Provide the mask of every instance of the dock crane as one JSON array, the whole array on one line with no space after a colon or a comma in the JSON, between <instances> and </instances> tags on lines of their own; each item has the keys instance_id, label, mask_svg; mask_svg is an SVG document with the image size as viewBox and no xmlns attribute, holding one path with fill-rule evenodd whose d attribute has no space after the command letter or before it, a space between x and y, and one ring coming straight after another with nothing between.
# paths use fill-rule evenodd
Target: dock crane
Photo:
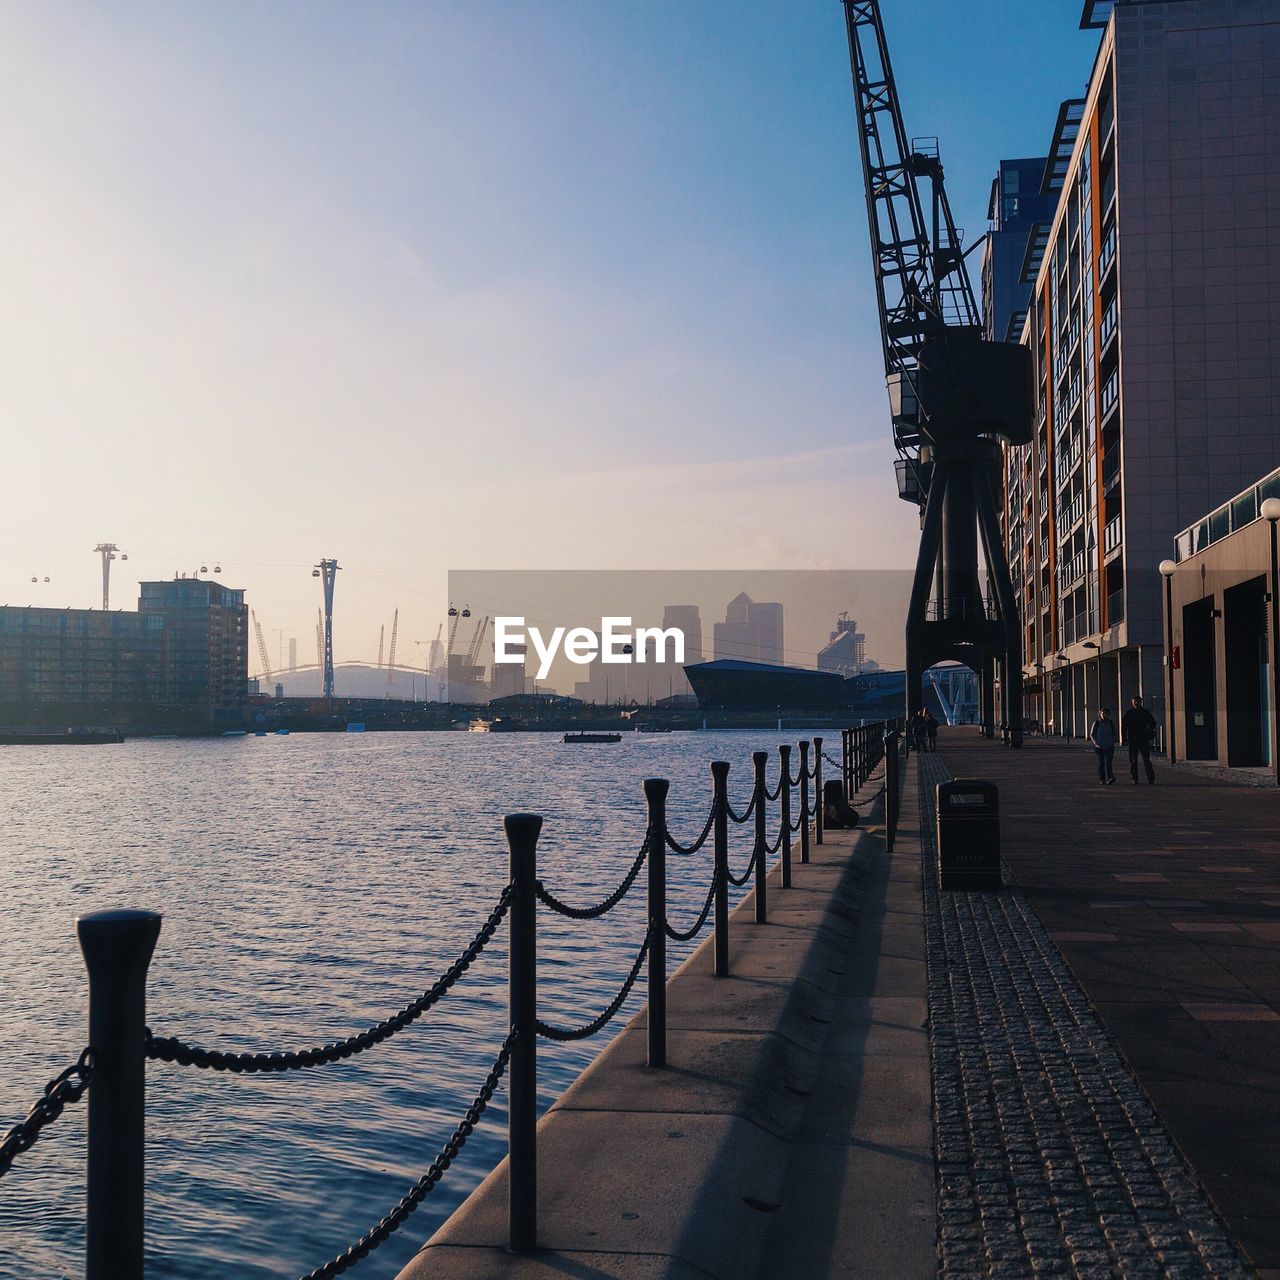
<instances>
[{"instance_id":1,"label":"dock crane","mask_svg":"<svg viewBox=\"0 0 1280 1280\"><path fill-rule=\"evenodd\" d=\"M448 616L450 620L450 628L448 646L446 653L446 664L452 658L454 651L454 646L459 623L461 618L468 618L472 615L468 605L460 611L450 603L448 611Z\"/></svg>"},{"instance_id":2,"label":"dock crane","mask_svg":"<svg viewBox=\"0 0 1280 1280\"><path fill-rule=\"evenodd\" d=\"M924 673L936 663L953 658L981 676L984 734L993 737L995 664L1000 666L1005 743L1016 748L1022 744L1022 655L1021 626L997 512L1002 444L1024 445L1033 439L1034 392L1030 351L1018 344L986 341L969 274L966 252L947 197L936 140L907 140L879 0L844 0L875 282L895 447L899 496L921 508L921 537L906 625L907 716L924 705ZM983 597L978 552L980 537L995 598L994 611Z\"/></svg>"}]
</instances>

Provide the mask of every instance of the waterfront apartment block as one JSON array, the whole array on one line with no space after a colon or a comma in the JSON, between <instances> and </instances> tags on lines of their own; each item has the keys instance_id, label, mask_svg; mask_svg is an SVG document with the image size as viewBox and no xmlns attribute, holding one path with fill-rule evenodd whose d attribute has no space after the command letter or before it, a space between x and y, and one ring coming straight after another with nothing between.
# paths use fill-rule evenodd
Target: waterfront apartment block
<instances>
[{"instance_id":1,"label":"waterfront apartment block","mask_svg":"<svg viewBox=\"0 0 1280 1280\"><path fill-rule=\"evenodd\" d=\"M247 698L247 612L241 592L201 578L142 583L138 612L0 607L0 722L13 724L138 723L162 707L168 716L196 726L242 708Z\"/></svg>"},{"instance_id":2,"label":"waterfront apartment block","mask_svg":"<svg viewBox=\"0 0 1280 1280\"><path fill-rule=\"evenodd\" d=\"M1033 444L1006 450L1005 518L1012 573L1024 615L1026 715L1067 733L1084 734L1099 705L1122 706L1136 692L1164 719L1164 640L1159 566L1176 534L1272 468L1280 452L1280 379L1273 370L1280 343L1271 326L1280 309L1280 60L1280 0L1089 0L1081 23L1103 32L1086 97L1074 112L1060 115L1053 151L1063 175L1053 218L1027 237L1035 284L1022 337L1034 351L1039 409Z\"/></svg>"}]
</instances>

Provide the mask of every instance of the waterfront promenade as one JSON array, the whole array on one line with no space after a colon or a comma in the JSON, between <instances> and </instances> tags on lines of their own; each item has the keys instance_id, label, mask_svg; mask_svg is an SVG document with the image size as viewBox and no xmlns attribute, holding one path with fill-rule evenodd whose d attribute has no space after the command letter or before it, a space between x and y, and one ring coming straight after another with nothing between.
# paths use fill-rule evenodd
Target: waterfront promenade
<instances>
[{"instance_id":1,"label":"waterfront promenade","mask_svg":"<svg viewBox=\"0 0 1280 1280\"><path fill-rule=\"evenodd\" d=\"M918 848L906 840L892 858L886 853L879 801L856 833L829 831L807 866L796 862L791 890L769 879L769 924L754 924L754 895L733 916L730 978L713 978L710 939L673 975L668 990L668 1066L658 1072L644 1066L646 1010L639 1015L539 1124L539 1254L517 1258L506 1252L507 1165L504 1161L402 1273L402 1280L500 1276L658 1277L832 1276L924 1279L935 1274L934 1179ZM869 800L880 786L879 774L863 790Z\"/></svg>"},{"instance_id":2,"label":"waterfront promenade","mask_svg":"<svg viewBox=\"0 0 1280 1280\"><path fill-rule=\"evenodd\" d=\"M1039 738L1014 753L967 730L943 731L939 751L908 758L896 849L887 851L880 803L856 835L831 832L789 892L770 892L770 924L753 925L749 898L734 918L733 977L716 981L704 947L671 980L669 1070L644 1067L644 1010L540 1125L539 1253L519 1259L505 1252L507 1181L502 1164L405 1270L401 1280L454 1276L759 1277L1126 1277L1280 1278L1277 1244L1280 1129L1280 882L1274 793L1161 765L1157 785L1099 787L1088 750ZM950 776L982 776L1000 786L1007 888L999 894L941 894L934 872L933 788Z\"/></svg>"}]
</instances>

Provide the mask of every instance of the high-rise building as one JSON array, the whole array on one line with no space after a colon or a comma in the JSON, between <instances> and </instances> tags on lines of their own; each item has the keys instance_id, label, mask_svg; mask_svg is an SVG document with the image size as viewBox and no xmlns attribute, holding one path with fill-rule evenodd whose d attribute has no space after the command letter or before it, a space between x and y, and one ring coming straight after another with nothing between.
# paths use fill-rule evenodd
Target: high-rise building
<instances>
[{"instance_id":1,"label":"high-rise building","mask_svg":"<svg viewBox=\"0 0 1280 1280\"><path fill-rule=\"evenodd\" d=\"M713 645L715 660L732 659L781 665L784 660L784 629L783 606L775 602L762 603L753 601L744 591L728 603L724 622L713 624Z\"/></svg>"},{"instance_id":2,"label":"high-rise building","mask_svg":"<svg viewBox=\"0 0 1280 1280\"><path fill-rule=\"evenodd\" d=\"M818 654L817 670L834 672L847 678L859 674L866 668L865 635L858 630L856 620L850 619L847 612L840 614L827 644Z\"/></svg>"},{"instance_id":3,"label":"high-rise building","mask_svg":"<svg viewBox=\"0 0 1280 1280\"><path fill-rule=\"evenodd\" d=\"M510 654L519 654L520 662L493 662L490 689L491 697L496 698L523 694L527 692L526 663L529 645L508 643L506 651Z\"/></svg>"},{"instance_id":4,"label":"high-rise building","mask_svg":"<svg viewBox=\"0 0 1280 1280\"><path fill-rule=\"evenodd\" d=\"M1136 692L1163 716L1163 641L1158 566L1179 531L1271 469L1280 450L1280 380L1274 376L1275 342L1267 330L1280 292L1280 218L1275 181L1280 169L1280 99L1270 70L1280 58L1280 3L1259 0L1089 0L1081 24L1102 29L1101 44L1064 169L1058 205L1043 240L1024 340L1034 352L1039 408L1033 444L1005 451L1005 520L1013 579L1025 626L1027 716L1082 734L1100 705L1121 706Z\"/></svg>"},{"instance_id":5,"label":"high-rise building","mask_svg":"<svg viewBox=\"0 0 1280 1280\"><path fill-rule=\"evenodd\" d=\"M982 271L984 324L989 340L1014 343L1020 340L1034 284L1033 241L1044 234L1054 215L1061 178L1047 157L1001 161L992 185L988 212L989 228L984 247ZM1078 118L1080 103L1066 103L1063 111Z\"/></svg>"},{"instance_id":6,"label":"high-rise building","mask_svg":"<svg viewBox=\"0 0 1280 1280\"><path fill-rule=\"evenodd\" d=\"M162 619L167 700L180 705L211 708L234 708L246 700L248 665L248 613L243 590L229 589L213 581L196 577L140 583L139 614Z\"/></svg>"}]
</instances>

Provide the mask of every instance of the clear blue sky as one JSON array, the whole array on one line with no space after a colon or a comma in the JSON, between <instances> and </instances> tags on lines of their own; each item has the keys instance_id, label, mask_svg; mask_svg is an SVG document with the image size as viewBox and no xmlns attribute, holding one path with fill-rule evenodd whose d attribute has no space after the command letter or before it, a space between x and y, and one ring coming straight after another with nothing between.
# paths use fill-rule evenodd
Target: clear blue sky
<instances>
[{"instance_id":1,"label":"clear blue sky","mask_svg":"<svg viewBox=\"0 0 1280 1280\"><path fill-rule=\"evenodd\" d=\"M525 0L398 3L9 3L0 11L1 150L10 194L0 215L0 409L12 430L10 469L26 482L0 518L1 603L93 604L96 541L110 538L130 550L136 578L222 559L227 583L246 587L265 625L298 629L305 655L317 599L308 566L323 555L344 561L339 656L373 656L378 623L402 606L402 634L433 635L448 567L895 567L913 558L914 512L894 499L842 9L837 0ZM1079 0L884 0L909 133L939 135L958 221L978 233L996 160L1045 151L1059 101L1082 90L1098 35L1078 32Z\"/></svg>"}]
</instances>

